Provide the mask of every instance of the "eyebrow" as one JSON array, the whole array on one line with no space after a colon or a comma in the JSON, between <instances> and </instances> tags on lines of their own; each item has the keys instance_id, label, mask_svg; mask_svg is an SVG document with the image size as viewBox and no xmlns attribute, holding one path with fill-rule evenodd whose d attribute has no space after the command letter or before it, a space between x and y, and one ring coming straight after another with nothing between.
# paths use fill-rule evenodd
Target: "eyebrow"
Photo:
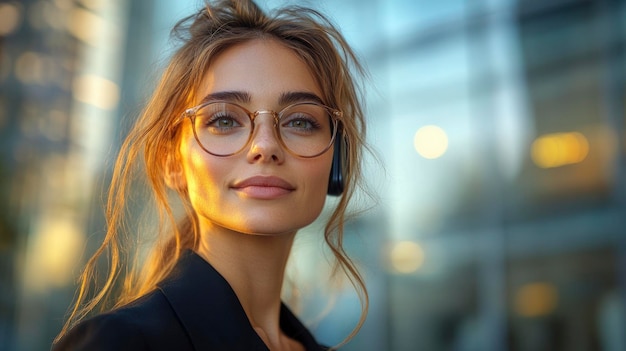
<instances>
[{"instance_id":1,"label":"eyebrow","mask_svg":"<svg viewBox=\"0 0 626 351\"><path fill-rule=\"evenodd\" d=\"M279 100L279 105L283 106L299 102L315 102L320 104L324 104L321 98L314 93L306 92L287 92L280 95Z\"/></svg>"},{"instance_id":2,"label":"eyebrow","mask_svg":"<svg viewBox=\"0 0 626 351\"><path fill-rule=\"evenodd\" d=\"M249 103L251 100L251 96L249 93L241 91L225 91L221 92L212 93L207 95L201 100L200 104L206 103L214 101L220 101L220 100L224 101L244 103Z\"/></svg>"},{"instance_id":3,"label":"eyebrow","mask_svg":"<svg viewBox=\"0 0 626 351\"><path fill-rule=\"evenodd\" d=\"M201 100L200 104L216 101L225 101L243 103L241 104L249 103L252 99L251 94L244 91L225 91L208 94ZM281 94L278 100L278 105L283 106L301 102L313 102L321 104L324 104L321 98L314 93L303 91L297 91L293 92L285 92Z\"/></svg>"}]
</instances>

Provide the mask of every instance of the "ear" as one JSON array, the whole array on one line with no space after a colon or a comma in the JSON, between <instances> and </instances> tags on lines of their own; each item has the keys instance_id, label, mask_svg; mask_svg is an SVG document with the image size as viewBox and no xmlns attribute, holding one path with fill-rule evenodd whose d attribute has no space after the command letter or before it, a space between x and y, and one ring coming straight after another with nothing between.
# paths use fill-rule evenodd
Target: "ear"
<instances>
[{"instance_id":1,"label":"ear","mask_svg":"<svg viewBox=\"0 0 626 351\"><path fill-rule=\"evenodd\" d=\"M167 186L173 190L179 191L186 188L186 181L181 163L179 162L178 158L170 154L169 153L164 162L164 169L165 173L164 176L164 180Z\"/></svg>"}]
</instances>

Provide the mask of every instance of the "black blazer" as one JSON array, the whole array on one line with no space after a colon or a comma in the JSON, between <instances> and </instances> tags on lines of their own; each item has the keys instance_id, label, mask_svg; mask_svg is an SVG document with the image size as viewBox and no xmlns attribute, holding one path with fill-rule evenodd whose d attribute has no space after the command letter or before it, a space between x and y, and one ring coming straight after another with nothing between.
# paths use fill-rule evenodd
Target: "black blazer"
<instances>
[{"instance_id":1,"label":"black blazer","mask_svg":"<svg viewBox=\"0 0 626 351\"><path fill-rule=\"evenodd\" d=\"M78 350L103 351L147 350L246 351L259 350L270 351L252 327L236 295L225 279L207 262L192 251L187 251L181 258L169 276L157 285L157 289L126 306L104 314L85 320L71 330L57 343L52 346L52 351ZM281 329L290 337L300 342L307 351L325 350L287 307L282 303L280 314Z\"/></svg>"}]
</instances>

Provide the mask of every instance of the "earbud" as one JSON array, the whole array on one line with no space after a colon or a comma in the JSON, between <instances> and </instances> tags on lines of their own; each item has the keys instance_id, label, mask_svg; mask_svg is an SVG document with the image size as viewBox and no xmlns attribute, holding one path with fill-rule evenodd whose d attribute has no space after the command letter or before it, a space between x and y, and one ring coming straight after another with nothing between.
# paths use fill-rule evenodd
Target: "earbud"
<instances>
[{"instance_id":1,"label":"earbud","mask_svg":"<svg viewBox=\"0 0 626 351\"><path fill-rule=\"evenodd\" d=\"M328 189L327 194L333 196L338 196L342 194L344 187L344 168L343 164L345 156L345 152L344 148L347 146L343 136L337 135L334 142L333 158L332 163L329 179Z\"/></svg>"}]
</instances>

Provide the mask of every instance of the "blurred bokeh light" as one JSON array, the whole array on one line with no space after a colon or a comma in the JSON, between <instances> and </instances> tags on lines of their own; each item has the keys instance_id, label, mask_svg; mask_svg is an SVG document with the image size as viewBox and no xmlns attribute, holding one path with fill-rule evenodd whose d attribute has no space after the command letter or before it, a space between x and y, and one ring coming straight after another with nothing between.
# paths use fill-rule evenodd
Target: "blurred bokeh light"
<instances>
[{"instance_id":1,"label":"blurred bokeh light","mask_svg":"<svg viewBox=\"0 0 626 351\"><path fill-rule=\"evenodd\" d=\"M416 133L414 139L415 150L423 157L429 159L435 159L441 157L446 151L448 147L448 138L444 130L437 126L431 125L419 128Z\"/></svg>"}]
</instances>

